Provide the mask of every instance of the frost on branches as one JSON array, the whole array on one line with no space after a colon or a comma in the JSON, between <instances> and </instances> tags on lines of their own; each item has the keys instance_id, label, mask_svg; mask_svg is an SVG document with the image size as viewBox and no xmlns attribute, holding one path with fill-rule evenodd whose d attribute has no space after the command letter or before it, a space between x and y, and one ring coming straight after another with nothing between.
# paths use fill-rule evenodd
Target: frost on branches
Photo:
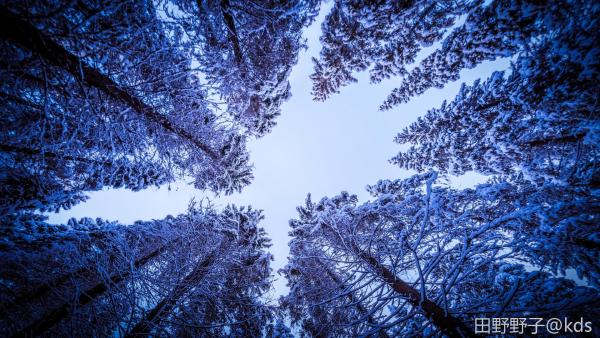
<instances>
[{"instance_id":1,"label":"frost on branches","mask_svg":"<svg viewBox=\"0 0 600 338\"><path fill-rule=\"evenodd\" d=\"M396 142L410 145L409 149L393 158L392 162L406 169L425 170L433 168L442 172L457 175L472 171L495 177L489 189L513 190L513 197L506 202L526 211L530 220L514 230L521 233L521 245L529 248L532 259L541 265L563 272L569 268L576 269L579 276L598 286L600 249L598 218L600 207L598 184L600 180L598 166L599 143L598 132L600 125L598 107L600 96L599 77L598 20L600 5L580 4L578 15L568 11L562 11L564 18L551 21L554 29L551 34L538 36L513 62L509 74L497 71L489 79L463 86L454 100L430 111L397 135Z\"/></svg>"},{"instance_id":2,"label":"frost on branches","mask_svg":"<svg viewBox=\"0 0 600 338\"><path fill-rule=\"evenodd\" d=\"M223 1L197 1L201 11L187 1L179 1L178 5L190 17L194 17L194 31L188 33L198 41L194 49L201 68L210 84L216 88L215 94L224 99L229 113L251 134L261 136L271 131L276 122L275 118L281 114L280 105L292 96L288 79L293 66L297 63L298 51L303 48L302 29L310 24L318 13L320 2L316 0L271 1Z\"/></svg>"},{"instance_id":3,"label":"frost on branches","mask_svg":"<svg viewBox=\"0 0 600 338\"><path fill-rule=\"evenodd\" d=\"M344 86L356 81L354 73L369 70L371 82L376 83L388 78L399 78L400 86L393 91L380 109L390 109L433 87L442 87L450 81L458 81L460 70L467 68L472 68L484 61L527 54L542 39L551 39L565 34L564 30L573 30L573 44L582 43L595 46L598 5L588 1L566 0L548 2L530 1L471 0L457 1L446 0L438 1L387 1L371 2L337 0L324 22L321 40L323 47L319 58L315 60L315 72L311 77L313 81L313 95L316 100L325 100ZM436 49L416 65L416 58L423 48L433 46L435 42ZM581 57L592 63L597 63L597 49ZM554 48L561 49L567 54L575 46L554 44Z\"/></svg>"},{"instance_id":4,"label":"frost on branches","mask_svg":"<svg viewBox=\"0 0 600 338\"><path fill-rule=\"evenodd\" d=\"M80 1L75 3L10 1L2 4L0 33L2 81L0 87L1 122L0 127L1 199L0 214L7 214L25 209L46 211L69 207L85 198L82 192L110 187L137 190L170 182L182 177L192 177L197 188L229 193L240 190L253 179L246 144L247 135L264 134L270 130L282 102L290 96L287 78L302 45L300 38L301 30L316 14L318 3L297 2L265 8L223 1L215 7L213 2L151 2Z\"/></svg>"},{"instance_id":5,"label":"frost on branches","mask_svg":"<svg viewBox=\"0 0 600 338\"><path fill-rule=\"evenodd\" d=\"M450 336L470 335L466 330L476 317L583 317L596 320L600 271L598 136L600 87L598 20L600 5L592 2L567 0L550 2L524 1L386 1L375 4L353 1L336 1L323 26L323 47L312 77L314 99L324 100L354 80L354 72L369 71L373 83L392 77L400 78L400 86L391 93L380 109L390 109L428 90L459 79L460 70L502 57L513 58L510 69L469 85L463 84L456 98L428 112L399 133L394 141L410 146L390 161L400 167L423 173L406 180L382 181L368 188L376 200L360 205L347 193L299 208L300 218L292 221L291 263L284 270L292 292L281 301L306 335L417 335L444 334ZM457 190L435 185L437 175L461 175L472 171L488 176L488 181L471 189ZM432 53L415 64L421 49L436 44Z\"/></svg>"},{"instance_id":6,"label":"frost on branches","mask_svg":"<svg viewBox=\"0 0 600 338\"><path fill-rule=\"evenodd\" d=\"M319 0L266 1L201 0L111 1L106 0L26 1L6 0L0 6L0 336L135 336L332 337L474 336L474 318L586 318L600 331L599 129L600 4L593 1L471 0L377 1L335 0L322 26L322 49L311 76L314 99L323 101L357 79L355 73L368 71L372 83L398 78L398 85L381 105L382 110L392 109L429 90L460 79L461 71L498 58L511 58L511 68L462 86L455 98L429 111L396 135L395 142L408 146L390 161L417 174L405 179L381 181L367 188L373 199L360 204L349 192L314 203L309 196L291 223L290 261L281 271L291 291L275 306L268 300L272 285L270 240L259 224L263 213L252 208L191 206L185 215L125 225L99 219L70 220L67 224L48 224L41 212L64 210L87 199L86 192L110 188L142 189L192 177L195 187L229 195L249 185L253 178L246 141L269 134L291 92L288 78L304 44L301 31L316 19ZM487 176L487 182L468 189L454 189L443 182L447 176L474 172Z\"/></svg>"},{"instance_id":7,"label":"frost on branches","mask_svg":"<svg viewBox=\"0 0 600 338\"><path fill-rule=\"evenodd\" d=\"M257 223L263 218L260 211L232 206L219 213L208 207L194 206L186 214L157 221L140 222L127 226L98 219L73 219L64 225L49 225L40 217L22 217L13 219L13 229L3 228L0 271L2 275L3 287L0 293L0 325L3 336L72 336L149 336L259 336L272 317L272 310L261 300L271 286L270 254L266 251L271 242Z\"/></svg>"},{"instance_id":8,"label":"frost on branches","mask_svg":"<svg viewBox=\"0 0 600 338\"><path fill-rule=\"evenodd\" d=\"M480 317L578 317L584 314L589 320L597 320L600 294L596 288L575 285L574 281L556 276L548 263L540 264L531 258L531 248L523 244L531 218L527 205L519 206L510 203L512 190L500 185L482 185L474 189L457 190L437 185L437 173L431 172L404 180L379 182L368 188L375 200L359 205L355 196L346 193L314 203L308 198L305 206L298 208L299 218L291 221L290 262L282 271L288 280L290 293L280 301L304 336L414 336L443 334L450 337L473 336L473 319Z\"/></svg>"},{"instance_id":9,"label":"frost on branches","mask_svg":"<svg viewBox=\"0 0 600 338\"><path fill-rule=\"evenodd\" d=\"M286 336L290 331L267 303L266 293L271 289L270 240L258 223L263 217L260 211L230 206L219 212L207 207L191 208L186 215L126 225L100 220L72 220L66 225L48 224L40 212L65 210L86 199L86 192L110 188L125 188L135 191L191 177L196 188L227 194L239 191L253 180L246 140L269 133L284 101L291 97L288 77L303 43L300 33L318 13L319 1L264 2L214 1L81 1L5 1L0 6L0 221L0 335L7 336Z\"/></svg>"}]
</instances>

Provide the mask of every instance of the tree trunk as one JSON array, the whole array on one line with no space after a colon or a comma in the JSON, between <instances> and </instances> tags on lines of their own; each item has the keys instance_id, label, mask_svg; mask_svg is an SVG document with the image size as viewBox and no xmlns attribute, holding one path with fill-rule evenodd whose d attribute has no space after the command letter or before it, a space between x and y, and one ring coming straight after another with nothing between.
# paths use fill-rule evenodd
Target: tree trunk
<instances>
[{"instance_id":1,"label":"tree trunk","mask_svg":"<svg viewBox=\"0 0 600 338\"><path fill-rule=\"evenodd\" d=\"M459 319L445 313L445 311L433 302L427 299L421 299L420 293L410 285L398 278L386 267L378 262L375 258L364 252L354 245L353 248L358 256L374 270L377 275L397 293L406 298L413 306L421 308L428 319L446 335L453 338L468 337L475 337L474 332L464 323Z\"/></svg>"},{"instance_id":2,"label":"tree trunk","mask_svg":"<svg viewBox=\"0 0 600 338\"><path fill-rule=\"evenodd\" d=\"M220 6L223 19L226 25L228 33L228 37L232 45L233 50L236 63L240 66L243 77L245 74L243 63L243 56L235 23L233 16L230 14L229 9L230 5L229 0L221 0Z\"/></svg>"}]
</instances>

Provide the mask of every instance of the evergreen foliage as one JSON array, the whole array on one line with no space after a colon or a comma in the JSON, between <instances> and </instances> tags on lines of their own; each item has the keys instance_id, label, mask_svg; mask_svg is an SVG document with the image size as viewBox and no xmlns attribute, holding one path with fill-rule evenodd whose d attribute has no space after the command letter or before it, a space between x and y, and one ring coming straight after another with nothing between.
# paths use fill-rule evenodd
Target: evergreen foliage
<instances>
[{"instance_id":1,"label":"evergreen foliage","mask_svg":"<svg viewBox=\"0 0 600 338\"><path fill-rule=\"evenodd\" d=\"M366 188L373 198L362 203L347 191L313 203L310 194L291 222L288 264L280 271L291 290L274 305L269 299L273 281L269 237L260 225L263 211L230 205L221 209L192 203L185 214L127 225L100 219L72 219L66 224L49 224L43 212L57 212L87 200L86 193L114 187L135 191L191 178L196 188L224 194L239 192L254 179L246 143L271 132L291 91L288 78L305 44L301 33L319 14L319 0L265 1L246 0L40 1L7 0L0 4L0 336L251 337L321 337L474 336L475 318L561 318L590 321L593 334L600 331L600 207L599 192L600 4L594 1L474 0L375 1L335 0L322 26L320 58L314 58L313 98L322 102L356 80L356 73L367 71L373 84L389 79L401 80L379 109L390 110L423 93L460 79L461 71L498 58L511 58L510 68L461 87L455 98L425 113L398 133L394 141L407 147L390 160L399 167L417 172L407 179L382 180ZM487 182L463 190L446 185L445 178L471 172L487 176Z\"/></svg>"},{"instance_id":2,"label":"evergreen foliage","mask_svg":"<svg viewBox=\"0 0 600 338\"><path fill-rule=\"evenodd\" d=\"M0 293L2 307L0 312L2 335L89 336L110 336L116 332L121 336L158 336L173 335L219 337L235 332L234 336L259 336L271 319L272 311L261 299L271 288L271 256L267 251L270 241L258 223L263 217L258 210L229 206L219 213L211 207L191 206L187 214L125 226L117 223L91 219L71 220L66 225L49 225L40 217L24 216L13 219L11 230L4 228L1 254L3 287Z\"/></svg>"}]
</instances>

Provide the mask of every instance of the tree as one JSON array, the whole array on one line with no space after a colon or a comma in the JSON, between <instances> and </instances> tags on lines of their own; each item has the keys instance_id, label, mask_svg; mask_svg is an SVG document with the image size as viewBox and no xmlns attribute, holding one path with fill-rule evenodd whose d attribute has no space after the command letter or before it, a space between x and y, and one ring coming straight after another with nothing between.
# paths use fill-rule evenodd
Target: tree
<instances>
[{"instance_id":1,"label":"tree","mask_svg":"<svg viewBox=\"0 0 600 338\"><path fill-rule=\"evenodd\" d=\"M40 4L27 8L14 4L10 9L2 8L3 23L2 32L5 53L3 70L5 110L2 138L5 172L22 171L28 176L39 176L63 185L65 194L77 194L82 190L98 190L105 185L139 189L172 181L185 159L189 164L185 170L196 177L198 186L215 186L219 178L193 169L194 161L208 169L220 162L212 145L205 145L201 135L194 135L172 121L177 118L170 109L184 106L163 93L168 77L183 77L183 81L172 81L172 88L182 90L181 85L196 86L189 71L185 72L187 60L159 34L160 23L152 17L152 8L148 4L108 6L79 3L73 7L47 8ZM40 188L15 197L46 201L51 198L38 194L45 192L43 181ZM184 103L196 107L195 117L210 121L211 113L202 112L201 99ZM167 59L178 60L179 67L170 67L161 72L151 66L164 63ZM133 47L128 41L146 37ZM114 45L106 49L105 39ZM56 209L55 203L44 208ZM127 30L133 26L139 30ZM200 90L198 98L204 97Z\"/></svg>"},{"instance_id":2,"label":"tree","mask_svg":"<svg viewBox=\"0 0 600 338\"><path fill-rule=\"evenodd\" d=\"M258 210L230 207L217 214L211 207L192 207L188 214L150 222L140 222L127 227L114 223L84 219L80 221L71 220L67 226L48 225L39 217L16 220L5 236L1 272L5 287L2 292L2 318L3 335L75 334L82 335L108 335L115 332L122 334L143 335L180 332L218 333L236 329L245 334L260 332L270 319L271 311L259 299L270 287L270 255L265 252L269 240L257 223L262 217ZM255 314L244 323L239 315L250 310Z\"/></svg>"},{"instance_id":3,"label":"tree","mask_svg":"<svg viewBox=\"0 0 600 338\"><path fill-rule=\"evenodd\" d=\"M261 136L269 132L275 124L276 117L280 115L281 104L291 97L290 86L288 79L292 66L296 64L299 51L303 48L302 29L311 23L318 12L320 2L316 0L298 0L282 2L272 1L207 1L199 0L194 4L184 1L177 1L179 11L173 13L174 19L179 21L190 20L190 29L186 29L186 35L191 37L192 48L209 85L214 88L214 94L224 100L227 112L251 134ZM181 18L180 11L185 13L185 19Z\"/></svg>"},{"instance_id":4,"label":"tree","mask_svg":"<svg viewBox=\"0 0 600 338\"><path fill-rule=\"evenodd\" d=\"M535 47L515 60L508 76L501 72L496 72L486 81L477 81L471 86L464 85L453 101L429 112L398 134L395 142L413 145L410 149L394 158L392 162L402 167L423 170L433 167L452 174L462 174L469 171L476 171L488 175L508 175L522 172L528 180L536 182L558 182L575 185L594 185L598 178L594 165L597 160L597 146L595 128L598 124L597 101L599 87L595 80L599 70L595 46L599 39L585 32L596 23L592 18L587 21L580 18L553 36L538 41Z\"/></svg>"},{"instance_id":5,"label":"tree","mask_svg":"<svg viewBox=\"0 0 600 338\"><path fill-rule=\"evenodd\" d=\"M338 271L326 258L322 260L319 251L311 248L310 244L297 240L290 243L292 255L287 266L281 271L288 280L290 293L281 299L282 307L288 311L293 324L301 326L303 336L356 336L361 334L377 332L378 337L387 337L386 331L382 329L374 318L373 311L366 308L362 303L362 295L352 288L359 282L353 281L355 277L345 271Z\"/></svg>"},{"instance_id":6,"label":"tree","mask_svg":"<svg viewBox=\"0 0 600 338\"><path fill-rule=\"evenodd\" d=\"M180 306L170 319L173 323L185 323L179 326L178 334L193 336L204 335L213 337L232 336L237 337L260 336L264 334L269 322L273 319L273 311L265 302L266 295L271 289L272 282L270 264L273 256L266 251L271 245L264 229L256 226L264 217L260 211L232 206L227 208L222 212L222 216L230 225L230 230L235 236L232 240L228 240L224 259L219 260L215 274L215 279L192 291L189 297L189 301Z\"/></svg>"},{"instance_id":7,"label":"tree","mask_svg":"<svg viewBox=\"0 0 600 338\"><path fill-rule=\"evenodd\" d=\"M549 4L532 1L468 1L385 1L376 3L366 3L358 1L336 1L323 26L322 42L324 46L319 59L315 61L315 73L310 77L314 80L313 93L316 100L324 100L343 86L356 81L353 72L369 70L371 81L375 83L390 77L401 77L402 83L388 97L380 108L386 110L405 102L433 87L440 88L450 81L458 80L460 71L466 68L472 68L484 61L524 54L541 38L554 36L561 26L577 21L582 15L592 19L598 6L582 1L560 1ZM424 57L418 66L409 71L408 66L414 64L423 47L429 47L438 42L432 53Z\"/></svg>"},{"instance_id":8,"label":"tree","mask_svg":"<svg viewBox=\"0 0 600 338\"><path fill-rule=\"evenodd\" d=\"M421 171L432 168L448 174L459 175L472 170L487 175L495 175L508 183L506 187L514 190L507 202L527 211L529 219L522 222L522 229L514 228L521 238L523 245L529 247L532 259L557 271L564 271L569 268L576 269L580 277L597 284L599 270L596 261L600 254L600 244L596 235L598 228L594 221L600 210L596 196L598 188L598 152L596 131L598 124L598 83L599 65L596 57L598 38L590 33L598 25L595 19L599 6L581 5L583 13L578 19L557 25L552 35L540 38L515 60L508 75L498 71L485 81L477 81L471 86L463 85L455 100L430 111L396 136L397 143L412 144L409 149L393 158L392 162L404 168Z\"/></svg>"},{"instance_id":9,"label":"tree","mask_svg":"<svg viewBox=\"0 0 600 338\"><path fill-rule=\"evenodd\" d=\"M404 66L415 62L418 53L423 46L429 46L441 39L445 31L452 26L457 17L473 6L469 1L389 1L372 2L351 1L336 1L322 26L321 42L323 46L318 60L314 59L315 71L311 78L313 82L313 94L315 99L322 101L340 90L340 88L357 81L352 74L369 69L371 81L376 83L392 76L405 76L408 72Z\"/></svg>"},{"instance_id":10,"label":"tree","mask_svg":"<svg viewBox=\"0 0 600 338\"><path fill-rule=\"evenodd\" d=\"M355 196L344 193L333 198L324 198L316 204L307 199L306 206L298 208L300 218L291 221L290 263L283 271L290 284L290 293L282 302L290 311L295 322L300 322L305 335L315 336L337 327L361 335L374 334L377 330L368 330L370 320L377 323L375 327L394 336L428 335L442 333L448 336L472 336L473 319L478 317L563 316L578 318L584 313L586 318L594 320L595 303L600 295L596 289L577 285L572 281L548 272L542 267L531 268L534 263L513 235L523 228L519 218L527 219L527 212L506 201L510 196L501 196L500 185L483 185L474 189L456 190L436 185L437 174L433 172L414 176L406 180L382 181L368 188L375 200L358 205ZM346 277L342 288L334 287L329 270ZM357 305L362 306L370 316L356 316Z\"/></svg>"},{"instance_id":11,"label":"tree","mask_svg":"<svg viewBox=\"0 0 600 338\"><path fill-rule=\"evenodd\" d=\"M272 321L272 309L265 305L264 296L271 286L269 239L257 223L263 218L259 210L229 207L219 214L211 208L193 209L186 215L126 226L113 222L85 219L64 225L50 225L37 211L59 211L86 199L85 192L111 187L138 190L192 177L197 188L229 193L240 190L253 179L245 144L248 138L269 133L282 103L291 95L287 78L302 46L301 31L317 13L319 1L301 1L290 3L254 3L158 1L84 1L67 2L4 2L0 8L0 38L1 51L0 112L0 197L2 300L2 335L148 336L153 335L261 336Z\"/></svg>"},{"instance_id":12,"label":"tree","mask_svg":"<svg viewBox=\"0 0 600 338\"><path fill-rule=\"evenodd\" d=\"M464 85L454 100L430 111L397 135L396 142L411 146L391 160L400 167L424 172L433 169L445 174L458 175L473 171L492 177L485 187L488 192L506 204L505 216L513 220L504 226L514 238L511 247L528 257L528 262L564 275L567 269L576 269L580 278L597 286L599 247L596 219L600 208L597 200L598 172L597 168L598 84L598 21L599 5L581 1L563 1L548 3L529 1L470 1L446 3L409 2L399 3L386 2L376 5L341 1L336 3L324 26L323 49L313 77L315 99L324 99L352 80L353 72L369 69L373 83L390 76L400 76L403 81L380 108L389 109L432 87L443 87L447 82L457 80L461 70L498 57L510 57L514 59L509 72L496 72L488 80L479 80L470 86ZM414 62L421 48L437 41L441 44L409 72L405 68ZM368 34L371 30L382 30L380 35ZM440 14L446 19L431 20ZM454 24L460 15L465 20ZM419 29L429 35L418 35Z\"/></svg>"}]
</instances>

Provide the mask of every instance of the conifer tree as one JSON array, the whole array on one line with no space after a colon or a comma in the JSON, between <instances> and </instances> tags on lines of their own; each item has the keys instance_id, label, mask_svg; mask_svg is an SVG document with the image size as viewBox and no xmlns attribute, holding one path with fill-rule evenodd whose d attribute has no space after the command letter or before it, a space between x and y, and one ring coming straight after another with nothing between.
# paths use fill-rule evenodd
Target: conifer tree
<instances>
[{"instance_id":1,"label":"conifer tree","mask_svg":"<svg viewBox=\"0 0 600 338\"><path fill-rule=\"evenodd\" d=\"M68 207L85 198L84 192L110 187L138 190L167 183L183 177L192 177L197 188L229 193L240 190L253 179L246 146L247 135L262 135L270 130L282 104L289 96L288 75L302 45L300 30L311 22L318 9L317 1L285 4L231 4L227 1L187 3L176 1L110 2L98 0L72 3L52 2L6 2L0 9L2 54L0 96L2 120L0 136L2 171L0 178L6 199L2 200L1 212L13 212L17 209L55 210ZM225 99L224 111L214 100L215 94Z\"/></svg>"},{"instance_id":2,"label":"conifer tree","mask_svg":"<svg viewBox=\"0 0 600 338\"><path fill-rule=\"evenodd\" d=\"M598 9L596 4L583 1L555 1L551 3L532 1L496 1L467 0L463 1L385 1L374 3L355 1L335 1L333 8L326 18L321 39L323 46L319 59L315 59L315 72L311 77L313 81L313 95L316 100L324 100L344 86L356 81L354 73L368 70L373 84L387 78L398 77L402 82L389 96L380 108L385 110L390 109L431 88L440 88L450 81L457 81L462 69L475 67L482 62L504 57L525 55L538 40L560 36L562 30L582 19L587 22L576 35L578 39L587 40L593 37L594 18ZM432 45L436 48L409 72L410 67L415 64L419 52Z\"/></svg>"},{"instance_id":3,"label":"conifer tree","mask_svg":"<svg viewBox=\"0 0 600 338\"><path fill-rule=\"evenodd\" d=\"M512 65L510 73L496 72L487 81L477 81L471 86L464 85L454 100L430 111L397 135L396 142L411 145L409 149L393 158L392 162L404 168L421 171L433 168L444 173L460 175L470 171L497 176L495 180L508 182L502 190L513 196L505 201L527 212L529 219L520 223L521 229L513 227L532 259L557 271L577 269L579 277L597 285L600 269L596 262L600 254L600 243L597 238L598 226L595 221L600 210L597 198L598 184L598 155L597 128L599 124L597 103L599 90L597 79L600 70L597 55L598 37L594 33L598 27L597 17L600 7L583 5L583 14L576 20L565 22L550 35L539 39L530 49L519 56Z\"/></svg>"},{"instance_id":4,"label":"conifer tree","mask_svg":"<svg viewBox=\"0 0 600 338\"><path fill-rule=\"evenodd\" d=\"M597 200L598 172L598 80L598 17L600 6L586 1L561 1L549 3L530 1L470 1L428 4L423 2L384 2L377 5L341 1L336 3L323 28L324 47L313 74L315 99L324 99L350 82L353 72L369 69L373 83L390 76L398 76L402 81L380 108L389 109L433 87L443 87L447 82L457 80L462 69L474 67L484 61L504 57L513 57L509 72L496 72L488 79L463 86L454 100L430 111L397 135L396 142L410 146L391 160L400 167L423 172L432 169L444 174L459 175L472 171L490 176L490 181L480 188L506 204L505 216L513 220L506 225L513 237L513 246L531 263L564 274L569 269L576 269L579 278L597 286L599 249L597 217L600 208ZM411 71L406 70L422 48L436 42L440 44ZM430 32L431 40L418 39L418 29ZM444 13L446 20L432 21L437 11ZM380 35L366 34L370 29L383 31ZM404 34L387 34L406 31L413 35L411 40ZM342 73L347 80L339 80Z\"/></svg>"},{"instance_id":5,"label":"conifer tree","mask_svg":"<svg viewBox=\"0 0 600 338\"><path fill-rule=\"evenodd\" d=\"M404 76L408 73L406 66L415 62L418 53L424 46L428 46L441 39L445 31L453 24L457 17L473 6L469 1L443 1L385 1L375 2L353 1L335 1L332 9L322 26L321 42L323 46L319 59L314 59L315 71L311 78L313 82L313 94L315 99L322 101L338 91L344 86L357 81L353 73L369 70L371 82L376 83L393 76Z\"/></svg>"},{"instance_id":6,"label":"conifer tree","mask_svg":"<svg viewBox=\"0 0 600 338\"><path fill-rule=\"evenodd\" d=\"M583 315L594 322L597 301L600 296L596 288L577 286L575 282L544 270L546 266L538 266L518 239L528 220L527 207L519 208L505 200L514 196L502 196L501 185L483 185L475 189L455 190L436 184L437 173L431 172L403 180L379 182L368 189L376 199L359 205L355 196L346 193L314 203L307 199L306 206L298 208L300 218L291 221L290 263L283 271L289 281L290 293L282 301L306 336L318 336L336 331L341 335L372 335L382 331L391 336L413 336L437 334L460 337L473 335L473 319L483 317L534 317L538 315L565 316L578 319ZM342 289L335 286L328 271L345 277ZM357 305L364 307L366 315L359 316Z\"/></svg>"},{"instance_id":7,"label":"conifer tree","mask_svg":"<svg viewBox=\"0 0 600 338\"><path fill-rule=\"evenodd\" d=\"M13 227L5 228L0 272L5 283L2 293L2 335L62 335L103 336L118 332L122 335L156 335L193 333L220 336L227 332L237 331L242 336L259 334L271 318L271 310L260 299L270 288L271 271L269 266L271 257L266 251L270 241L257 223L262 219L260 211L243 208L229 207L219 214L212 207L191 207L187 214L149 222L139 222L127 227L116 223L90 219L74 220L63 226L49 225L40 217L23 217L13 222Z\"/></svg>"},{"instance_id":8,"label":"conifer tree","mask_svg":"<svg viewBox=\"0 0 600 338\"><path fill-rule=\"evenodd\" d=\"M225 101L227 111L251 134L261 136L271 131L277 117L281 112L281 104L291 97L290 86L288 79L291 69L297 62L298 53L304 46L302 38L302 29L311 23L318 12L320 2L316 0L298 0L282 2L272 1L205 1L199 0L193 5L184 1L178 2L179 7L193 23L193 31L188 32L192 39L199 64L210 85L215 88L214 93Z\"/></svg>"}]
</instances>

